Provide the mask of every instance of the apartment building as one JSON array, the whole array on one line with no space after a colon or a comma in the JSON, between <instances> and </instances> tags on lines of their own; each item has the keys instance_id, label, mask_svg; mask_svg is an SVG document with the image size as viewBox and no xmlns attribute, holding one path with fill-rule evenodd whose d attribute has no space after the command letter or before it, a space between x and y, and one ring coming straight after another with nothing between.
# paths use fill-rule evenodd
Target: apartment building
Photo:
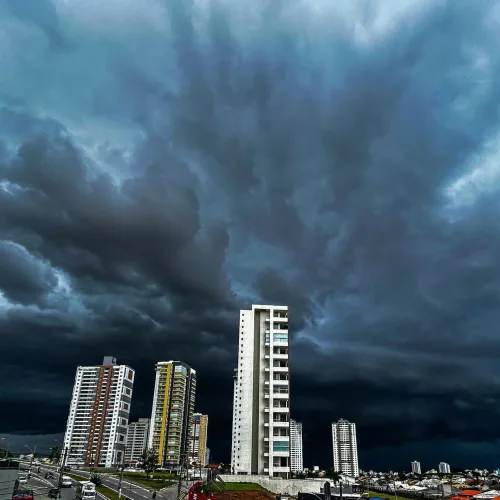
<instances>
[{"instance_id":1,"label":"apartment building","mask_svg":"<svg viewBox=\"0 0 500 500\"><path fill-rule=\"evenodd\" d=\"M266 305L253 305L251 309L240 311L238 353L238 363L234 376L233 418L231 461L233 474L257 474L283 478L290 478L290 418L289 363L288 308L284 306Z\"/></svg>"},{"instance_id":2,"label":"apartment building","mask_svg":"<svg viewBox=\"0 0 500 500\"><path fill-rule=\"evenodd\" d=\"M205 466L207 463L206 459L207 443L208 419L208 415L204 415L196 412L193 416L191 428L191 434L189 446L189 455L190 463Z\"/></svg>"},{"instance_id":3,"label":"apartment building","mask_svg":"<svg viewBox=\"0 0 500 500\"><path fill-rule=\"evenodd\" d=\"M302 448L303 444L302 433L302 423L296 421L290 418L290 463L291 471L295 473L302 472L303 470L303 452Z\"/></svg>"},{"instance_id":4,"label":"apartment building","mask_svg":"<svg viewBox=\"0 0 500 500\"><path fill-rule=\"evenodd\" d=\"M359 470L357 446L356 433L356 428L355 424L341 418L338 422L332 423L333 458L334 467L335 471L354 477L359 476Z\"/></svg>"},{"instance_id":5,"label":"apartment building","mask_svg":"<svg viewBox=\"0 0 500 500\"><path fill-rule=\"evenodd\" d=\"M420 475L421 473L421 466L420 462L416 461L412 461L414 462L411 462L411 470L413 474L417 474Z\"/></svg>"},{"instance_id":6,"label":"apartment building","mask_svg":"<svg viewBox=\"0 0 500 500\"><path fill-rule=\"evenodd\" d=\"M68 451L66 463L74 465L111 467L123 463L135 373L133 369L125 365L118 365L115 357L105 356L101 365L95 366L79 366L77 369L64 440L64 449Z\"/></svg>"},{"instance_id":7,"label":"apartment building","mask_svg":"<svg viewBox=\"0 0 500 500\"><path fill-rule=\"evenodd\" d=\"M148 442L148 448L153 448L158 455L158 465L166 467L177 467L184 463L188 457L188 444L190 436L190 429L194 411L196 388L196 371L181 361L163 361L156 364L156 375L151 420Z\"/></svg>"},{"instance_id":8,"label":"apartment building","mask_svg":"<svg viewBox=\"0 0 500 500\"><path fill-rule=\"evenodd\" d=\"M440 462L438 468L439 473L448 474L450 474L451 471L450 466L449 464L444 462Z\"/></svg>"},{"instance_id":9,"label":"apartment building","mask_svg":"<svg viewBox=\"0 0 500 500\"><path fill-rule=\"evenodd\" d=\"M127 429L127 434L125 454L125 463L130 464L134 464L141 460L143 454L147 446L149 433L150 419L148 418L139 418L137 422L130 423Z\"/></svg>"}]
</instances>

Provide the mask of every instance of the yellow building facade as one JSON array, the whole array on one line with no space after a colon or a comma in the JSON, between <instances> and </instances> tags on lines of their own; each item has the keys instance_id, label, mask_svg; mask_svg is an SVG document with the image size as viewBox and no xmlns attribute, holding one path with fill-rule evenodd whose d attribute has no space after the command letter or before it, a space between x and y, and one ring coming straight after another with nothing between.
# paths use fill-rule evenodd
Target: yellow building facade
<instances>
[{"instance_id":1,"label":"yellow building facade","mask_svg":"<svg viewBox=\"0 0 500 500\"><path fill-rule=\"evenodd\" d=\"M148 447L156 452L158 456L158 465L165 467L174 467L184 463L188 456L188 449L191 433L191 428L194 411L196 388L196 372L185 363L178 361L157 362L156 368L156 376Z\"/></svg>"}]
</instances>

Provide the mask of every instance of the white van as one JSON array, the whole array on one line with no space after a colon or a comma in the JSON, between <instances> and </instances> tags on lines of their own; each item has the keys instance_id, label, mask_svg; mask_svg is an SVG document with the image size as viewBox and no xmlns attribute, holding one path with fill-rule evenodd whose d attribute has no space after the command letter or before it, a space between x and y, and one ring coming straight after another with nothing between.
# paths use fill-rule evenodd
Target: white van
<instances>
[{"instance_id":1,"label":"white van","mask_svg":"<svg viewBox=\"0 0 500 500\"><path fill-rule=\"evenodd\" d=\"M61 485L63 487L72 487L73 482L71 478L67 476L63 476L62 478Z\"/></svg>"},{"instance_id":2,"label":"white van","mask_svg":"<svg viewBox=\"0 0 500 500\"><path fill-rule=\"evenodd\" d=\"M76 500L95 500L96 496L96 487L94 483L87 481L80 481L77 485Z\"/></svg>"}]
</instances>

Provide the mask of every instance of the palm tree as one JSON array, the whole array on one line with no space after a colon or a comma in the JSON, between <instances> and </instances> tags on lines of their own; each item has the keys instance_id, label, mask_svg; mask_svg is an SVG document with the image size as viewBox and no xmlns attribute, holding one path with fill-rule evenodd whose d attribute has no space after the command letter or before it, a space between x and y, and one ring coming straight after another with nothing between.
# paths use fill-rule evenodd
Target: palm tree
<instances>
[{"instance_id":1,"label":"palm tree","mask_svg":"<svg viewBox=\"0 0 500 500\"><path fill-rule=\"evenodd\" d=\"M331 479L334 483L334 484L336 488L337 483L341 481L341 474L337 471L334 470L334 468L331 468L326 471L325 472L325 476Z\"/></svg>"}]
</instances>

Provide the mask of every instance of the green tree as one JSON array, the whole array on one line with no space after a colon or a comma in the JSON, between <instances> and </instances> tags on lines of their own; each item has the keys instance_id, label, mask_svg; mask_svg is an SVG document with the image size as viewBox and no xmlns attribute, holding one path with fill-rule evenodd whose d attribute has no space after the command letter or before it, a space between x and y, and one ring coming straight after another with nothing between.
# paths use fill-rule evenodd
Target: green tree
<instances>
[{"instance_id":1,"label":"green tree","mask_svg":"<svg viewBox=\"0 0 500 500\"><path fill-rule=\"evenodd\" d=\"M325 471L325 476L333 481L335 486L337 486L337 483L341 481L341 474L337 471L334 470L334 468L330 468Z\"/></svg>"},{"instance_id":2,"label":"green tree","mask_svg":"<svg viewBox=\"0 0 500 500\"><path fill-rule=\"evenodd\" d=\"M158 466L158 455L155 450L151 448L152 449L145 450L141 458L141 463L140 467L144 470L148 480L150 476L155 470Z\"/></svg>"},{"instance_id":3,"label":"green tree","mask_svg":"<svg viewBox=\"0 0 500 500\"><path fill-rule=\"evenodd\" d=\"M59 446L55 445L51 447L49 457L48 457L51 462L58 462L61 454Z\"/></svg>"},{"instance_id":4,"label":"green tree","mask_svg":"<svg viewBox=\"0 0 500 500\"><path fill-rule=\"evenodd\" d=\"M102 486L103 484L103 480L101 475L95 472L92 472L90 476L90 482L94 483L96 487Z\"/></svg>"}]
</instances>

